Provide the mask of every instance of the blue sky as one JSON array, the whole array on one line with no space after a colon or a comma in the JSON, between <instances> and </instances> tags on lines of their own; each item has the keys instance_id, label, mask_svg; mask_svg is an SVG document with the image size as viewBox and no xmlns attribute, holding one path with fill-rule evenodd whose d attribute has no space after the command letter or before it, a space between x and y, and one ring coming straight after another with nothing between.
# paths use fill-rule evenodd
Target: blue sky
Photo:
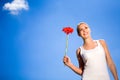
<instances>
[{"instance_id":1,"label":"blue sky","mask_svg":"<svg viewBox=\"0 0 120 80\"><path fill-rule=\"evenodd\" d=\"M78 66L78 64L75 53L77 48L81 45L82 45L82 40L81 38L77 36L76 30L76 26L79 22L83 21L88 23L92 31L92 35L93 39L102 39L106 40L109 49L112 57L117 69L119 77L120 75L120 68L119 70L120 65L119 63L120 59L119 55L120 45L119 41L120 27L120 1L118 0L36 0L28 0L24 1L20 0L19 4L22 6L18 6L16 0L0 0L0 56L0 76L1 80L80 80L81 77L72 71L62 63L62 59L64 55L65 47L65 39L66 35L62 32L62 28L66 26L70 26L74 28L74 32L69 36L68 55L71 59L72 63ZM111 74L110 72L110 74L111 80L114 80ZM10 5L5 6L8 2ZM11 5L14 3L16 6Z\"/></svg>"}]
</instances>

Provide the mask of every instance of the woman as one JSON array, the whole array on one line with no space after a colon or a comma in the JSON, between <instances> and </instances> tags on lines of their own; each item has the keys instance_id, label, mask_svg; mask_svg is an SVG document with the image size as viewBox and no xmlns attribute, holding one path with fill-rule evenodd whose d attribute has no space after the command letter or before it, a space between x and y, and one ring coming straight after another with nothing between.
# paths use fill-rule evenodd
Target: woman
<instances>
[{"instance_id":1,"label":"woman","mask_svg":"<svg viewBox=\"0 0 120 80\"><path fill-rule=\"evenodd\" d=\"M69 57L68 56L64 56L63 60L64 64L74 71L76 73L82 76L82 80L110 80L109 74L108 73L107 66L108 66L113 75L114 79L114 80L118 80L118 77L117 72L115 67L114 62L113 62L108 49L105 41L103 40L93 40L90 34L91 32L90 28L89 27L86 23L82 22L77 25L77 32L79 36L83 39L83 45L79 48L77 49L76 53L79 64L79 68L72 64L72 62L71 62Z\"/></svg>"}]
</instances>

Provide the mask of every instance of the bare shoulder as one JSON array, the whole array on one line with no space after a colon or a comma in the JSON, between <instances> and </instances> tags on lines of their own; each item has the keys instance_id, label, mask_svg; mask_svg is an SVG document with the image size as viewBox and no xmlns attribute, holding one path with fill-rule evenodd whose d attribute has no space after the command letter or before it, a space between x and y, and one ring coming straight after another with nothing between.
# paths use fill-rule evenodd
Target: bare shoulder
<instances>
[{"instance_id":1,"label":"bare shoulder","mask_svg":"<svg viewBox=\"0 0 120 80\"><path fill-rule=\"evenodd\" d=\"M104 39L100 39L99 41L104 47L106 44L106 43Z\"/></svg>"},{"instance_id":2,"label":"bare shoulder","mask_svg":"<svg viewBox=\"0 0 120 80\"><path fill-rule=\"evenodd\" d=\"M80 55L80 53L81 49L79 47L76 51L76 55Z\"/></svg>"},{"instance_id":3,"label":"bare shoulder","mask_svg":"<svg viewBox=\"0 0 120 80\"><path fill-rule=\"evenodd\" d=\"M108 50L107 44L106 44L105 40L101 39L103 40L99 40L100 44L102 45L105 50Z\"/></svg>"}]
</instances>

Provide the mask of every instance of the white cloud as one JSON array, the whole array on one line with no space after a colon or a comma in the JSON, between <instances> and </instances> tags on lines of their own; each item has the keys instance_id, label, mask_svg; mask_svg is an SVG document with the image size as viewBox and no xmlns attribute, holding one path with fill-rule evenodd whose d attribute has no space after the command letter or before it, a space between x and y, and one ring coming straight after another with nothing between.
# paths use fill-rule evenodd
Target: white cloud
<instances>
[{"instance_id":1,"label":"white cloud","mask_svg":"<svg viewBox=\"0 0 120 80\"><path fill-rule=\"evenodd\" d=\"M28 2L25 0L14 0L10 3L5 3L5 6L4 4L3 9L10 11L10 13L15 15L20 14L18 13L22 10L28 10L29 9Z\"/></svg>"}]
</instances>

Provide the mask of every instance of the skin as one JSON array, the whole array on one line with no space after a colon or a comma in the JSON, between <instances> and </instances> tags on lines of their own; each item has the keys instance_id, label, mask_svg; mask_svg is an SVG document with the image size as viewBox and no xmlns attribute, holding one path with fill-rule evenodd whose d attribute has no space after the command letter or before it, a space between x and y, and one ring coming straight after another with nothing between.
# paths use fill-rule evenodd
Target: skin
<instances>
[{"instance_id":1,"label":"skin","mask_svg":"<svg viewBox=\"0 0 120 80\"><path fill-rule=\"evenodd\" d=\"M86 23L83 23L79 24L77 28L78 34L83 40L83 48L87 50L95 48L97 45L97 43L92 39L91 34L90 36L91 31L89 27ZM79 47L76 51L76 54L79 65L79 67L78 67L73 64L72 63L69 57L68 56L64 56L63 60L64 64L74 71L76 73L80 75L84 74L83 73L84 67L84 63L82 58L80 54L80 49ZM107 46L106 42L103 40L99 40L99 41L102 45L105 51L107 64L109 68L113 75L114 79L114 80L118 80L118 77L115 65L110 55L110 53Z\"/></svg>"}]
</instances>

